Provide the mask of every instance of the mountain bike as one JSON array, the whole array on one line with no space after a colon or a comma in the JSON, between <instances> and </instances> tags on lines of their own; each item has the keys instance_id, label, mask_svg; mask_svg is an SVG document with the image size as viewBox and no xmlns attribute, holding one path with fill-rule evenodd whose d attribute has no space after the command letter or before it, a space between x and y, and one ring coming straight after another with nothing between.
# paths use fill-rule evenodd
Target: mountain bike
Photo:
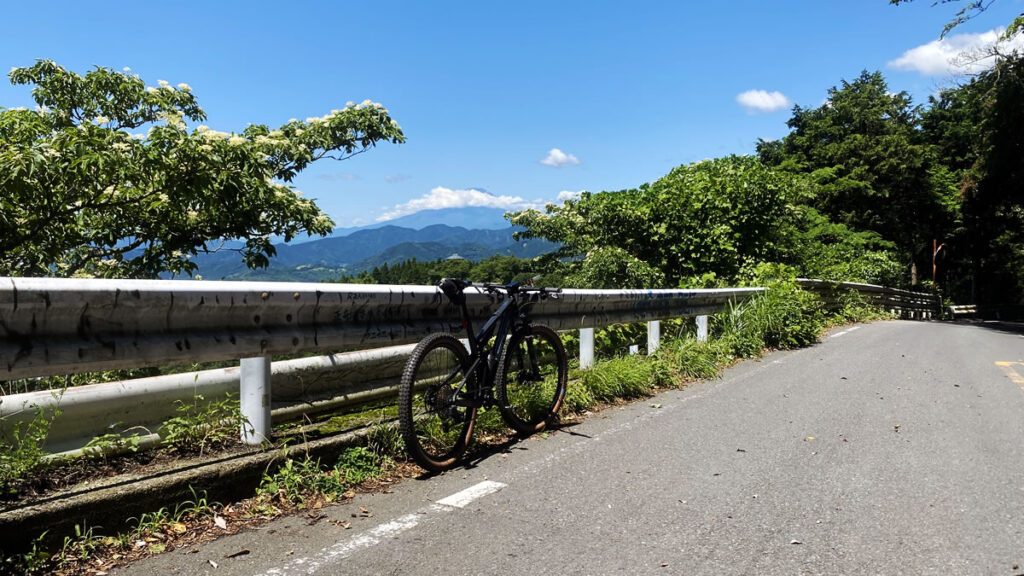
<instances>
[{"instance_id":1,"label":"mountain bike","mask_svg":"<svg viewBox=\"0 0 1024 576\"><path fill-rule=\"evenodd\" d=\"M474 284L468 281L446 278L438 284L445 296L460 309L462 324L466 331L469 349L455 336L445 333L432 334L419 342L406 363L400 384L399 403L400 430L408 453L419 465L430 471L442 471L454 465L469 446L478 410L496 406L507 424L522 436L542 431L556 417L566 392L568 367L565 349L557 333L547 326L530 323L525 311L538 300L557 297L562 290L511 284ZM478 332L474 334L467 307L465 290L470 287L503 298L503 302Z\"/></svg>"}]
</instances>

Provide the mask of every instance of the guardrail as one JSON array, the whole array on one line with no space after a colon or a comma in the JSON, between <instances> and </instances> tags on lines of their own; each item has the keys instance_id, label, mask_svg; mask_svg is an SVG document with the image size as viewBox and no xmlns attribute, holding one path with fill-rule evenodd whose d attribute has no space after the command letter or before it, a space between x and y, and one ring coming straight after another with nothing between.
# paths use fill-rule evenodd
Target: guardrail
<instances>
[{"instance_id":1,"label":"guardrail","mask_svg":"<svg viewBox=\"0 0 1024 576\"><path fill-rule=\"evenodd\" d=\"M979 312L977 305L972 304L968 305L952 305L947 307L947 312L949 317L954 320L966 318L976 318Z\"/></svg>"},{"instance_id":2,"label":"guardrail","mask_svg":"<svg viewBox=\"0 0 1024 576\"><path fill-rule=\"evenodd\" d=\"M0 278L0 381L93 371L241 359L240 366L44 391L0 396L0 432L8 433L21 423L32 419L36 408L62 411L51 425L47 447L51 452L76 451L94 437L125 429L146 429L141 446L158 443L157 427L176 414L175 401L189 402L198 394L210 401L238 393L247 423L241 434L247 442L258 443L270 435L271 423L364 402L394 393L406 358L417 340L434 331L462 333L458 312L435 287L233 282ZM619 323L648 322L648 352L658 347L661 319L696 316L699 340L707 338L707 317L762 291L761 287L705 290L565 290L559 298L536 302L530 309L531 319L559 330L580 330L580 365L587 368L593 361L593 328ZM841 294L851 289L867 296L871 302L912 318L931 318L938 310L938 299L932 295L871 285L801 279L800 285L819 294L828 306L842 302ZM475 322L488 318L501 302L500 296L468 291L467 303ZM270 362L271 355L298 355L330 350L329 355Z\"/></svg>"},{"instance_id":3,"label":"guardrail","mask_svg":"<svg viewBox=\"0 0 1024 576\"><path fill-rule=\"evenodd\" d=\"M174 400L190 401L197 393L209 400L237 390L247 422L241 433L248 443L258 443L270 435L272 418L356 403L393 392L410 345L431 332L462 332L458 312L435 287L237 282L0 278L0 379L8 380L93 371L241 359L239 367L92 385L0 397L0 426L7 431L34 416L34 407L60 408L62 414L51 426L47 447L52 451L75 450L95 436L113 431L109 427L154 429L175 413ZM706 290L565 290L559 297L532 304L530 318L558 330L581 329L581 366L593 359L593 328L628 322L649 322L649 351L658 346L658 320L690 316L705 317L703 325L706 338L706 317L759 292L761 287ZM477 322L488 318L501 302L501 296L467 292L470 313ZM336 351L332 355L271 363L271 355L304 354L317 351ZM142 444L156 440L151 434Z\"/></svg>"},{"instance_id":4,"label":"guardrail","mask_svg":"<svg viewBox=\"0 0 1024 576\"><path fill-rule=\"evenodd\" d=\"M797 283L803 289L817 293L827 308L842 304L844 294L852 291L864 296L870 304L881 307L905 319L932 319L941 315L941 301L938 295L928 293L911 291L876 285L845 282L838 282L808 279L798 279Z\"/></svg>"}]
</instances>

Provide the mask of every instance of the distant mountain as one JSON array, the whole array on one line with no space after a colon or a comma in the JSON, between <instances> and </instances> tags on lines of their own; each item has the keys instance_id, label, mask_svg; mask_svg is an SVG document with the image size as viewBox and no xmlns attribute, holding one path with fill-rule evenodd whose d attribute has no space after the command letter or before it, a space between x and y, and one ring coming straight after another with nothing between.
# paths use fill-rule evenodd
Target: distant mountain
<instances>
[{"instance_id":1,"label":"distant mountain","mask_svg":"<svg viewBox=\"0 0 1024 576\"><path fill-rule=\"evenodd\" d=\"M385 224L379 227L358 229L344 236L330 237L298 244L276 244L277 253L268 268L260 270L248 270L236 252L223 252L199 255L194 260L198 267L198 272L204 279L319 281L336 278L344 274L355 274L385 263L392 264L411 259L426 261L446 258L454 254L470 260L480 260L496 254L513 255L524 258L533 257L553 250L558 246L542 240L514 241L513 228L495 229L470 229L442 224L433 224L417 229Z\"/></svg>"},{"instance_id":2,"label":"distant mountain","mask_svg":"<svg viewBox=\"0 0 1024 576\"><path fill-rule=\"evenodd\" d=\"M469 229L490 230L499 230L509 228L509 223L504 219L505 209L484 207L461 207L429 210L425 210L391 220L360 227L336 228L331 237L346 236L361 230L376 229L388 226L394 226L419 230L434 225L441 224Z\"/></svg>"}]
</instances>

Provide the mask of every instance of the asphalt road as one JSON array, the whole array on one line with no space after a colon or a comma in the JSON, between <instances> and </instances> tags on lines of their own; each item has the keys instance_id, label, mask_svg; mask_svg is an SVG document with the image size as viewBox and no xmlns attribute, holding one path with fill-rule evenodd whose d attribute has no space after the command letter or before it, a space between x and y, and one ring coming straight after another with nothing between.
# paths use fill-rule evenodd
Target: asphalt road
<instances>
[{"instance_id":1,"label":"asphalt road","mask_svg":"<svg viewBox=\"0 0 1024 576\"><path fill-rule=\"evenodd\" d=\"M352 503L327 509L328 517L352 523L348 530L325 519L311 526L302 518L281 519L260 530L218 540L199 549L171 552L121 570L117 574L681 574L948 574L1011 575L1024 573L1024 333L989 325L910 322L883 322L832 331L818 346L737 364L721 378L596 415L570 429L520 442L508 451L437 477L403 482L389 494L361 495ZM362 505L373 516L352 518Z\"/></svg>"}]
</instances>

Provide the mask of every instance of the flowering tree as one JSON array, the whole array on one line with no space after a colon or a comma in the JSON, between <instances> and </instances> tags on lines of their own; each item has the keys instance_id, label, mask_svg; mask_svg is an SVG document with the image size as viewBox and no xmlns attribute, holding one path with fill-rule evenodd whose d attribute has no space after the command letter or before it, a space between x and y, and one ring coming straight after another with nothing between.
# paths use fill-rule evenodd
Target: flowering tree
<instances>
[{"instance_id":1,"label":"flowering tree","mask_svg":"<svg viewBox=\"0 0 1024 576\"><path fill-rule=\"evenodd\" d=\"M29 67L12 69L8 76L13 84L32 84L36 110L0 108L0 275L35 275L119 277L152 277L161 272L190 273L196 268L189 258L201 251L236 249L250 267L264 267L275 253L270 237L292 238L301 233L326 235L334 224L311 200L304 198L289 185L297 173L319 158L344 159L367 150L380 141L402 143L405 139L400 127L382 106L368 101L303 121L293 120L273 131L265 125L251 124L240 134L219 132L202 125L190 130L185 121L202 122L206 117L187 84L147 86L137 75L99 67L81 76L52 62L44 59ZM244 243L225 244L229 239L243 239Z\"/></svg>"}]
</instances>

